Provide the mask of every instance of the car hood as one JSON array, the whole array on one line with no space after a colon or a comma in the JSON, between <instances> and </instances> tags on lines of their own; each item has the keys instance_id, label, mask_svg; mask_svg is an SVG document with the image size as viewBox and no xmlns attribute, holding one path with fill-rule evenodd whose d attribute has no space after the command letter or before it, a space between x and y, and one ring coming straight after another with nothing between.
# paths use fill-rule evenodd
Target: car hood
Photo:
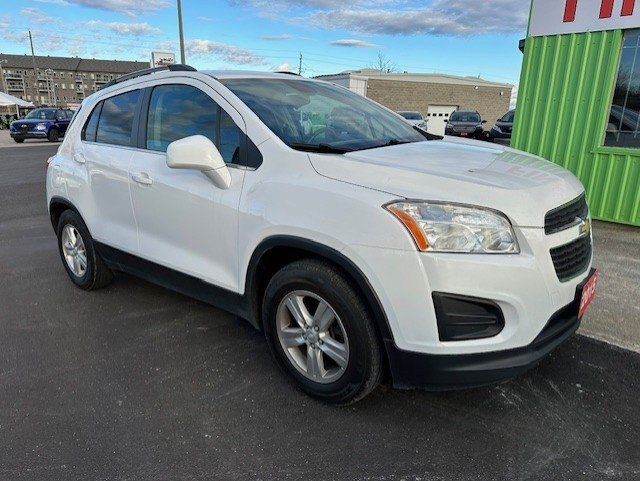
<instances>
[{"instance_id":1,"label":"car hood","mask_svg":"<svg viewBox=\"0 0 640 481\"><path fill-rule=\"evenodd\" d=\"M471 141L446 139L446 140L407 144L349 153L343 155L321 154L310 154L311 163L319 174L333 179L382 191L403 198L451 202L483 206L504 212L515 226L543 227L545 214L550 210L562 205L577 197L584 189L575 176L566 170L541 158L501 146Z\"/></svg>"}]
</instances>

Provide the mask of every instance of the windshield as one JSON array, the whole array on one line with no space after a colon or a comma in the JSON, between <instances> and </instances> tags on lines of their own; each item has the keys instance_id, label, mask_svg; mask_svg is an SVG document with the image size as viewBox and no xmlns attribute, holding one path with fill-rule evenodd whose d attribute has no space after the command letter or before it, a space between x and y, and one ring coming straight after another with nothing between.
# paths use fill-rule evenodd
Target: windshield
<instances>
[{"instance_id":1,"label":"windshield","mask_svg":"<svg viewBox=\"0 0 640 481\"><path fill-rule=\"evenodd\" d=\"M220 81L245 103L274 134L290 147L300 150L330 153L341 153L398 144L424 141L428 138L392 113L359 95L348 90L326 83L305 81L297 79L225 79Z\"/></svg>"},{"instance_id":2,"label":"windshield","mask_svg":"<svg viewBox=\"0 0 640 481\"><path fill-rule=\"evenodd\" d=\"M449 121L454 122L476 123L480 123L481 119L479 114L475 112L455 112L451 114Z\"/></svg>"},{"instance_id":3,"label":"windshield","mask_svg":"<svg viewBox=\"0 0 640 481\"><path fill-rule=\"evenodd\" d=\"M37 109L28 113L24 118L27 119L50 120L55 120L56 116L56 109Z\"/></svg>"},{"instance_id":4,"label":"windshield","mask_svg":"<svg viewBox=\"0 0 640 481\"><path fill-rule=\"evenodd\" d=\"M408 120L423 120L423 119L422 115L418 112L398 112L401 116Z\"/></svg>"},{"instance_id":5,"label":"windshield","mask_svg":"<svg viewBox=\"0 0 640 481\"><path fill-rule=\"evenodd\" d=\"M509 123L513 123L515 111L510 111L502 117L501 121L504 122Z\"/></svg>"}]
</instances>

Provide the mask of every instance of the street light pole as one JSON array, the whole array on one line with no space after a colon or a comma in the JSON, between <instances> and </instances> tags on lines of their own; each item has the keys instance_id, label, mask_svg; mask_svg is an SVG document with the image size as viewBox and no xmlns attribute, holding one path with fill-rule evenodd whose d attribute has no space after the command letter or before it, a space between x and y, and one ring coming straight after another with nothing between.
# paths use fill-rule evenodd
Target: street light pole
<instances>
[{"instance_id":1,"label":"street light pole","mask_svg":"<svg viewBox=\"0 0 640 481\"><path fill-rule=\"evenodd\" d=\"M178 22L179 32L180 52L181 64L185 64L185 50L184 41L183 24L182 15L181 0L177 0L177 4Z\"/></svg>"}]
</instances>

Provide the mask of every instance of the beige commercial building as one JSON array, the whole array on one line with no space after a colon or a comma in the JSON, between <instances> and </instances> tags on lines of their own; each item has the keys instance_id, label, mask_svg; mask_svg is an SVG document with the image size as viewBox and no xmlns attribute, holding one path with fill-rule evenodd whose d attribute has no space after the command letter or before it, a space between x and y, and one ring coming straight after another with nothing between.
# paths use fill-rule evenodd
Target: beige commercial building
<instances>
[{"instance_id":1,"label":"beige commercial building","mask_svg":"<svg viewBox=\"0 0 640 481\"><path fill-rule=\"evenodd\" d=\"M443 74L387 73L376 70L350 71L332 75L324 75L317 78L344 86L381 104L395 111L419 111L429 122L429 131L436 134L443 134L446 121L454 110L477 110L487 122L486 129L491 128L496 119L503 116L509 109L513 85L493 82L474 77L463 77Z\"/></svg>"},{"instance_id":2,"label":"beige commercial building","mask_svg":"<svg viewBox=\"0 0 640 481\"><path fill-rule=\"evenodd\" d=\"M143 62L88 59L72 57L35 56L36 76L34 69L34 58L29 55L13 55L0 53L0 90L23 100L32 102L36 107L45 105L66 107L77 105L87 96L95 92L108 82L124 74L149 67L149 62Z\"/></svg>"}]
</instances>

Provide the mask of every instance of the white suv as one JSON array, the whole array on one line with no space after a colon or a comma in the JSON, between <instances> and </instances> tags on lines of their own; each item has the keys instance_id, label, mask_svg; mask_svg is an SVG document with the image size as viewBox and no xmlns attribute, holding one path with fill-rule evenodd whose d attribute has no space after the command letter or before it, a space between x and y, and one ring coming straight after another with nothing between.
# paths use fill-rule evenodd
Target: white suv
<instances>
[{"instance_id":1,"label":"white suv","mask_svg":"<svg viewBox=\"0 0 640 481\"><path fill-rule=\"evenodd\" d=\"M264 331L275 358L305 392L332 403L351 403L370 393L383 379L400 388L451 389L499 382L524 372L575 332L593 294L597 273L591 269L592 246L589 214L582 185L571 173L542 159L501 146L437 137L413 128L398 115L342 87L286 74L234 72L200 72L183 65L134 73L117 80L83 101L57 154L48 161L47 198L63 264L73 283L88 291L108 284L114 271L124 271L207 302L238 315Z\"/></svg>"}]
</instances>

